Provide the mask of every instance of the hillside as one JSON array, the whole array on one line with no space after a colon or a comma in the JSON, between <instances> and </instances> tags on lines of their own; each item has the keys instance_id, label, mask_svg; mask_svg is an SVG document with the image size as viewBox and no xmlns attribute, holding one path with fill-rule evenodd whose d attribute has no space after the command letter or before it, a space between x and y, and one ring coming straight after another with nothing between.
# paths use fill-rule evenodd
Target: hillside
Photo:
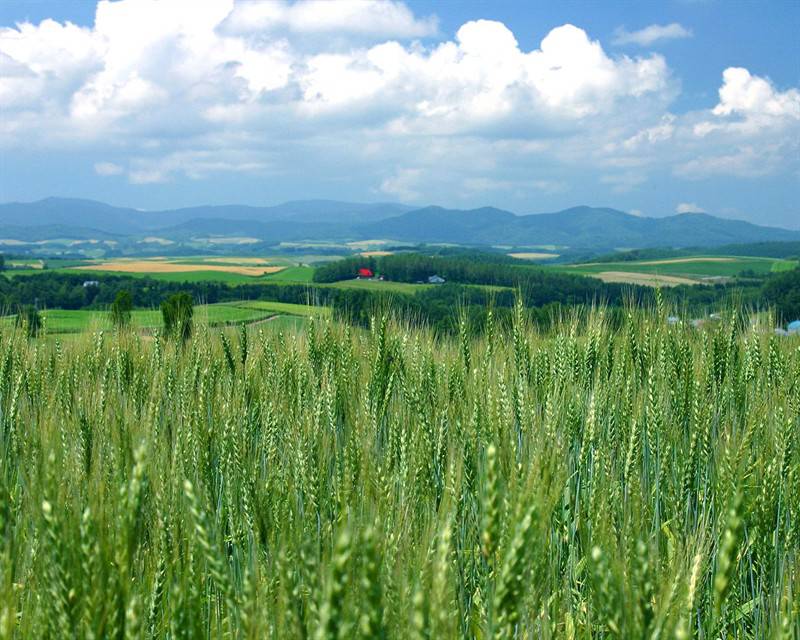
<instances>
[{"instance_id":1,"label":"hillside","mask_svg":"<svg viewBox=\"0 0 800 640\"><path fill-rule=\"evenodd\" d=\"M714 247L736 243L800 241L800 232L720 218L705 213L688 213L659 218L637 217L615 209L580 206L553 213L522 215L491 207L463 210L432 206L414 209L404 205L387 203L368 204L321 200L295 201L269 207L257 207L238 205L208 206L144 212L87 200L49 198L38 202L0 204L1 239L28 242L53 238L56 228L60 237L87 240L106 237L110 234L137 239L153 234L178 243L199 235L228 236L247 236L266 244L304 240L348 241L381 238L413 243L451 243L475 245L556 246L608 252L619 248L688 247Z\"/></svg>"}]
</instances>

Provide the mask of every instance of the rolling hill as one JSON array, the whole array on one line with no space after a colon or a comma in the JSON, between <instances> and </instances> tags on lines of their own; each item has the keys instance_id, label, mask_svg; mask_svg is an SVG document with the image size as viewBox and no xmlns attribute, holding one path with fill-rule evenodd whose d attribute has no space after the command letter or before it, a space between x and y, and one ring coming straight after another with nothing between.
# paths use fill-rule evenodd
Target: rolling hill
<instances>
[{"instance_id":1,"label":"rolling hill","mask_svg":"<svg viewBox=\"0 0 800 640\"><path fill-rule=\"evenodd\" d=\"M756 225L742 221L719 218L703 213L687 213L661 218L637 217L615 209L580 206L554 213L521 215L489 207L466 211L429 207L411 212L360 228L371 237L384 237L413 242L452 242L469 244L555 245L577 248L597 249L621 247L633 248L702 246L711 247L739 242L763 242L800 240L800 232Z\"/></svg>"},{"instance_id":2,"label":"rolling hill","mask_svg":"<svg viewBox=\"0 0 800 640\"><path fill-rule=\"evenodd\" d=\"M51 238L57 233L60 237L84 240L110 236L137 238L153 234L177 242L184 242L196 236L248 236L266 243L306 240L359 240L381 238L414 243L444 243L527 246L553 245L598 251L618 248L687 247L713 247L735 243L800 241L800 232L716 217L705 213L687 213L659 218L637 217L615 209L580 206L553 213L522 215L491 207L461 210L432 206L414 209L405 205L389 203L369 204L322 200L294 201L266 208L240 205L208 206L145 212L87 200L49 198L31 203L9 203L0 205L0 239L30 242Z\"/></svg>"}]
</instances>

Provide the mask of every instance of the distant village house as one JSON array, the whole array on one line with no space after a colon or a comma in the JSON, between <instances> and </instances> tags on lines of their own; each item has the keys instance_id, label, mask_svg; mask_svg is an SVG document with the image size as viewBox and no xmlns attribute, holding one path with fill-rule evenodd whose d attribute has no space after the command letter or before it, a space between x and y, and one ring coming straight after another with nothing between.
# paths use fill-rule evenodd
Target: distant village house
<instances>
[{"instance_id":1,"label":"distant village house","mask_svg":"<svg viewBox=\"0 0 800 640\"><path fill-rule=\"evenodd\" d=\"M93 287L99 287L99 281L95 280L88 280L83 282L83 286L84 288Z\"/></svg>"},{"instance_id":2,"label":"distant village house","mask_svg":"<svg viewBox=\"0 0 800 640\"><path fill-rule=\"evenodd\" d=\"M374 274L372 270L368 268L360 268L357 273L358 274L357 276L359 279L364 278L370 278L374 277Z\"/></svg>"},{"instance_id":3,"label":"distant village house","mask_svg":"<svg viewBox=\"0 0 800 640\"><path fill-rule=\"evenodd\" d=\"M428 283L431 284L442 284L446 282L444 278L436 274L431 276L428 279Z\"/></svg>"}]
</instances>

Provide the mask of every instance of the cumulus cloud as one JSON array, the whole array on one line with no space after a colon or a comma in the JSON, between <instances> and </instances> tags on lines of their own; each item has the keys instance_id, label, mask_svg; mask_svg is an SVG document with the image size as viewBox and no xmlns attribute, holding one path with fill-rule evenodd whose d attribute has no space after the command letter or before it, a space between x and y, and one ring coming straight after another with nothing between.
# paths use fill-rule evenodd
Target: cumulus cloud
<instances>
[{"instance_id":1,"label":"cumulus cloud","mask_svg":"<svg viewBox=\"0 0 800 640\"><path fill-rule=\"evenodd\" d=\"M438 28L438 21L434 15L417 19L404 3L391 0L338 0L334 2L327 0L302 0L290 3L281 0L259 1L238 2L220 27L235 33L266 32L281 32L286 30L297 33L346 33L378 37L415 38L436 35Z\"/></svg>"},{"instance_id":2,"label":"cumulus cloud","mask_svg":"<svg viewBox=\"0 0 800 640\"><path fill-rule=\"evenodd\" d=\"M615 31L614 44L619 45L634 44L645 47L659 41L689 38L693 35L691 31L678 23L671 23L666 25L653 24L639 30L631 32L627 31L624 27L618 27Z\"/></svg>"},{"instance_id":3,"label":"cumulus cloud","mask_svg":"<svg viewBox=\"0 0 800 640\"><path fill-rule=\"evenodd\" d=\"M705 213L705 209L704 209L695 203L679 203L676 207L675 211L679 214L688 213Z\"/></svg>"},{"instance_id":4,"label":"cumulus cloud","mask_svg":"<svg viewBox=\"0 0 800 640\"><path fill-rule=\"evenodd\" d=\"M599 41L575 24L556 26L533 48L522 47L513 32L500 21L476 20L465 23L449 38L424 41L438 29L434 16L417 16L402 2L300 0L271 2L218 0L188 4L182 0L100 0L91 28L50 20L0 29L0 150L31 148L64 153L88 149L94 158L114 157L120 164L97 162L96 173L115 176L124 171L131 182L141 184L207 177L230 172L277 175L313 165L319 179L344 180L356 175L374 190L406 201L436 196L432 173L455 194L501 191L551 195L567 189L559 167L603 171L599 182L615 192L636 190L658 168L686 178L773 170L793 151L789 135L798 121L798 89L778 90L767 80L740 69L725 70L718 105L686 115L668 110L680 87L662 55L610 55Z\"/></svg>"},{"instance_id":5,"label":"cumulus cloud","mask_svg":"<svg viewBox=\"0 0 800 640\"><path fill-rule=\"evenodd\" d=\"M747 116L764 116L780 118L785 117L795 119L800 119L800 91L793 89L781 93L774 88L769 80L751 75L747 69L732 67L726 69L723 73L723 85L719 91L720 102L713 110L714 115L725 116L736 114Z\"/></svg>"},{"instance_id":6,"label":"cumulus cloud","mask_svg":"<svg viewBox=\"0 0 800 640\"><path fill-rule=\"evenodd\" d=\"M719 102L707 115L704 119L696 123L693 128L694 135L703 138L716 132L720 132L742 136L757 134L763 131L777 131L798 130L800 126L800 91L794 88L782 92L776 89L768 79L752 75L747 69L733 67L723 70L723 83L719 90Z\"/></svg>"},{"instance_id":7,"label":"cumulus cloud","mask_svg":"<svg viewBox=\"0 0 800 640\"><path fill-rule=\"evenodd\" d=\"M371 25L380 34L395 24L397 36L429 34L431 20L417 20L404 4L387 2L330 3L305 0L295 4L221 1L195 4L189 12L180 0L101 0L92 30L51 21L0 29L0 63L15 70L0 80L0 105L11 110L11 124L0 131L0 143L10 144L30 141L24 118L39 115L63 138L78 142L112 135L143 140L253 126L267 133L274 122L281 131L318 129L340 120L382 125L392 135L471 132L498 137L498 130L525 135L524 128L551 127L614 111L621 102L665 95L670 87L670 74L661 56L611 58L584 30L569 24L554 28L533 51L522 50L512 32L502 23L479 19L462 25L454 39L429 47L392 41L312 52L296 50L281 30L349 31L351 24ZM343 20L349 14L366 19Z\"/></svg>"},{"instance_id":8,"label":"cumulus cloud","mask_svg":"<svg viewBox=\"0 0 800 640\"><path fill-rule=\"evenodd\" d=\"M403 46L394 41L344 54L323 53L309 57L298 79L303 97L302 110L314 114L336 112L346 108L381 109L390 112L392 131L396 133L477 131L494 126L505 119L535 116L557 120L573 120L610 110L618 101L667 90L669 77L665 61L660 57L610 59L598 42L590 39L585 31L571 25L554 28L543 40L539 49L528 52L521 50L512 32L502 23L484 20L465 23L456 34L455 41L444 42L430 50Z\"/></svg>"}]
</instances>

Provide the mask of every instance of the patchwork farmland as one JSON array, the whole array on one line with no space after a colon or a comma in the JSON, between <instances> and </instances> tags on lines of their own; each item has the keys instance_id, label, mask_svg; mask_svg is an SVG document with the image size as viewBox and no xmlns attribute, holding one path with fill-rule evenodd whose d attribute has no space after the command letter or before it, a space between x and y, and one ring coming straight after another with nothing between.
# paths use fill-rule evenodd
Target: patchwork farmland
<instances>
[{"instance_id":1,"label":"patchwork farmland","mask_svg":"<svg viewBox=\"0 0 800 640\"><path fill-rule=\"evenodd\" d=\"M599 278L609 282L625 282L655 286L674 286L680 284L711 284L736 278L744 278L791 270L797 266L798 261L764 257L718 256L707 256L700 255L695 256L665 259L618 262L601 262L562 266L563 271Z\"/></svg>"}]
</instances>

